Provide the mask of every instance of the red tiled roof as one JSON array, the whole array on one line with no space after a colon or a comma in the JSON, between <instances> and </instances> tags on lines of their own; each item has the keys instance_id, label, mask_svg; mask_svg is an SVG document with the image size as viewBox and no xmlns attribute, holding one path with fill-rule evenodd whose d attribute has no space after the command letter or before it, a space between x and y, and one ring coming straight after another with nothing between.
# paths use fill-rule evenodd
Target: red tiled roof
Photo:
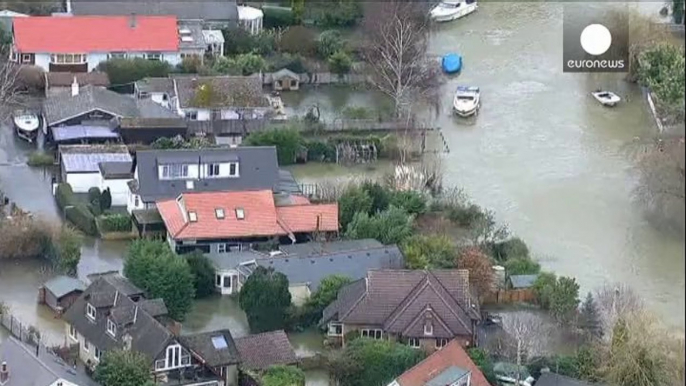
<instances>
[{"instance_id":1,"label":"red tiled roof","mask_svg":"<svg viewBox=\"0 0 686 386\"><path fill-rule=\"evenodd\" d=\"M289 207L297 210L282 210L286 207L275 207L272 190L262 190L260 191L187 193L182 195L180 199L157 201L157 207L168 231L174 239L205 239L262 236L285 235L293 232L338 231L338 204L314 205L301 205ZM182 205L188 213L194 212L198 221L190 222L181 210ZM224 210L224 219L218 219L215 212L219 208ZM236 208L243 209L244 219L237 219ZM321 226L317 227L317 217Z\"/></svg>"},{"instance_id":2,"label":"red tiled roof","mask_svg":"<svg viewBox=\"0 0 686 386\"><path fill-rule=\"evenodd\" d=\"M131 27L132 21L131 17L125 16L73 16L71 17L35 17L15 18L13 24L16 48L19 53L75 53L108 52L178 51L179 41L176 16L135 16L135 27Z\"/></svg>"},{"instance_id":3,"label":"red tiled roof","mask_svg":"<svg viewBox=\"0 0 686 386\"><path fill-rule=\"evenodd\" d=\"M457 340L452 340L448 345L428 357L398 377L397 380L400 386L423 386L432 379L436 377L451 366L456 366L471 372L471 386L490 386L484 375L469 357Z\"/></svg>"}]
</instances>

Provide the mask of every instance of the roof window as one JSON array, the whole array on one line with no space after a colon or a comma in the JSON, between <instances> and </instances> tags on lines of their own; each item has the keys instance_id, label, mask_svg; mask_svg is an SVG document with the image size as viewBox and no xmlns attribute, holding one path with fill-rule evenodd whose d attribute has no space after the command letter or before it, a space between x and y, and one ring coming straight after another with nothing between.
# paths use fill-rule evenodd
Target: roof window
<instances>
[{"instance_id":1,"label":"roof window","mask_svg":"<svg viewBox=\"0 0 686 386\"><path fill-rule=\"evenodd\" d=\"M245 213L243 208L237 208L235 209L236 217L238 220L242 220L245 219Z\"/></svg>"},{"instance_id":2,"label":"roof window","mask_svg":"<svg viewBox=\"0 0 686 386\"><path fill-rule=\"evenodd\" d=\"M189 211L188 213L189 221L192 222L197 222L197 213L194 211Z\"/></svg>"},{"instance_id":3,"label":"roof window","mask_svg":"<svg viewBox=\"0 0 686 386\"><path fill-rule=\"evenodd\" d=\"M220 208L216 208L215 210L215 214L217 219L224 219L225 217L224 209Z\"/></svg>"}]
</instances>

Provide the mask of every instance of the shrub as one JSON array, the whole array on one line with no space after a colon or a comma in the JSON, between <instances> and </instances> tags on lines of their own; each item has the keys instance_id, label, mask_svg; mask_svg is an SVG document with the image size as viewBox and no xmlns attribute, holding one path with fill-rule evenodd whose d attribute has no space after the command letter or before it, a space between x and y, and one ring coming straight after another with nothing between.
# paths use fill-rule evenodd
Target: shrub
<instances>
[{"instance_id":1,"label":"shrub","mask_svg":"<svg viewBox=\"0 0 686 386\"><path fill-rule=\"evenodd\" d=\"M94 216L90 209L85 204L79 203L67 208L65 212L66 218L80 230L86 234L91 236L95 236L98 234Z\"/></svg>"},{"instance_id":2,"label":"shrub","mask_svg":"<svg viewBox=\"0 0 686 386\"><path fill-rule=\"evenodd\" d=\"M390 197L390 205L402 208L410 214L421 214L426 211L427 203L427 197L421 193L416 191L393 191Z\"/></svg>"},{"instance_id":3,"label":"shrub","mask_svg":"<svg viewBox=\"0 0 686 386\"><path fill-rule=\"evenodd\" d=\"M373 201L368 192L360 187L353 186L348 188L341 196L338 201L339 211L339 222L342 229L346 229L348 225L353 219L353 218L357 212L367 214L371 213L373 206Z\"/></svg>"},{"instance_id":4,"label":"shrub","mask_svg":"<svg viewBox=\"0 0 686 386\"><path fill-rule=\"evenodd\" d=\"M469 227L483 217L484 214L482 209L477 205L472 204L468 205L454 206L448 208L448 218L462 227Z\"/></svg>"},{"instance_id":5,"label":"shrub","mask_svg":"<svg viewBox=\"0 0 686 386\"><path fill-rule=\"evenodd\" d=\"M109 209L111 208L112 200L111 193L109 187L103 191L100 198L101 209L104 211Z\"/></svg>"},{"instance_id":6,"label":"shrub","mask_svg":"<svg viewBox=\"0 0 686 386\"><path fill-rule=\"evenodd\" d=\"M252 333L257 333L282 329L286 326L288 310L291 304L291 298L288 280L284 274L277 272L272 268L258 267L249 277L240 290L239 299L240 308L245 311L250 329Z\"/></svg>"},{"instance_id":7,"label":"shrub","mask_svg":"<svg viewBox=\"0 0 686 386\"><path fill-rule=\"evenodd\" d=\"M399 244L412 235L413 217L402 209L394 207L389 207L388 209L373 216L369 216L367 213L361 212L356 213L351 222L347 225L345 236L353 239L364 239L369 238L376 239L385 244Z\"/></svg>"},{"instance_id":8,"label":"shrub","mask_svg":"<svg viewBox=\"0 0 686 386\"><path fill-rule=\"evenodd\" d=\"M304 73L308 71L301 56L287 53L283 53L272 56L267 67L267 71L277 71L285 68L298 74Z\"/></svg>"},{"instance_id":9,"label":"shrub","mask_svg":"<svg viewBox=\"0 0 686 386\"><path fill-rule=\"evenodd\" d=\"M343 109L341 114L344 118L351 119L368 119L373 117L374 115L372 110L365 107L360 106L356 107L354 106L350 106Z\"/></svg>"},{"instance_id":10,"label":"shrub","mask_svg":"<svg viewBox=\"0 0 686 386\"><path fill-rule=\"evenodd\" d=\"M100 217L100 222L101 230L105 232L131 232L132 228L132 224L130 216L123 214L112 214Z\"/></svg>"},{"instance_id":11,"label":"shrub","mask_svg":"<svg viewBox=\"0 0 686 386\"><path fill-rule=\"evenodd\" d=\"M327 6L327 9L318 16L315 20L315 24L326 28L337 27L350 27L355 25L362 17L363 12L361 4L359 1L343 1L338 3L334 6Z\"/></svg>"},{"instance_id":12,"label":"shrub","mask_svg":"<svg viewBox=\"0 0 686 386\"><path fill-rule=\"evenodd\" d=\"M494 258L499 261L504 261L515 258L529 258L529 251L527 246L524 241L517 237L514 237L502 242L494 243L492 247L492 253Z\"/></svg>"},{"instance_id":13,"label":"shrub","mask_svg":"<svg viewBox=\"0 0 686 386\"><path fill-rule=\"evenodd\" d=\"M458 254L456 249L449 237L432 235L432 236L415 235L404 242L402 246L402 250L405 257L405 263L407 268L412 269L430 269L443 268L447 269L455 267Z\"/></svg>"},{"instance_id":14,"label":"shrub","mask_svg":"<svg viewBox=\"0 0 686 386\"><path fill-rule=\"evenodd\" d=\"M212 66L212 70L217 73L223 75L240 75L242 72L238 66L237 62L233 60L226 57L217 57L214 61Z\"/></svg>"},{"instance_id":15,"label":"shrub","mask_svg":"<svg viewBox=\"0 0 686 386\"><path fill-rule=\"evenodd\" d=\"M264 28L275 28L286 27L290 26L294 24L294 20L292 12L289 8L276 7L268 6L263 6L262 10L264 14L263 19L263 24Z\"/></svg>"},{"instance_id":16,"label":"shrub","mask_svg":"<svg viewBox=\"0 0 686 386\"><path fill-rule=\"evenodd\" d=\"M328 30L321 33L317 39L317 50L320 57L324 59L328 58L338 51L342 51L345 47L345 43L340 32L337 30Z\"/></svg>"},{"instance_id":17,"label":"shrub","mask_svg":"<svg viewBox=\"0 0 686 386\"><path fill-rule=\"evenodd\" d=\"M96 368L93 378L95 381L104 386L154 386L154 382L150 380L150 359L144 354L136 351L116 349L107 351Z\"/></svg>"},{"instance_id":18,"label":"shrub","mask_svg":"<svg viewBox=\"0 0 686 386\"><path fill-rule=\"evenodd\" d=\"M284 52L302 55L307 57L313 55L316 51L316 44L313 32L308 28L301 26L291 26L282 35L278 43L279 51Z\"/></svg>"},{"instance_id":19,"label":"shrub","mask_svg":"<svg viewBox=\"0 0 686 386\"><path fill-rule=\"evenodd\" d=\"M261 56L251 53L238 55L234 58L237 68L241 71L241 75L245 76L250 75L261 72L265 69L266 65L265 60Z\"/></svg>"},{"instance_id":20,"label":"shrub","mask_svg":"<svg viewBox=\"0 0 686 386\"><path fill-rule=\"evenodd\" d=\"M16 85L20 90L24 90L30 93L35 93L44 92L45 88L45 74L42 68L38 66L26 65L22 65L16 73Z\"/></svg>"},{"instance_id":21,"label":"shrub","mask_svg":"<svg viewBox=\"0 0 686 386\"><path fill-rule=\"evenodd\" d=\"M322 317L322 311L337 298L337 294L341 288L352 282L349 277L341 275L331 275L322 279L317 290L307 301L302 309L298 319L302 327L308 327L317 323Z\"/></svg>"},{"instance_id":22,"label":"shrub","mask_svg":"<svg viewBox=\"0 0 686 386\"><path fill-rule=\"evenodd\" d=\"M58 206L63 212L66 206L72 205L75 199L73 191L69 183L61 183L57 186L55 195Z\"/></svg>"},{"instance_id":23,"label":"shrub","mask_svg":"<svg viewBox=\"0 0 686 386\"><path fill-rule=\"evenodd\" d=\"M202 61L200 57L194 56L184 58L181 62L177 67L179 72L189 74L195 74L199 73L202 66Z\"/></svg>"},{"instance_id":24,"label":"shrub","mask_svg":"<svg viewBox=\"0 0 686 386\"><path fill-rule=\"evenodd\" d=\"M336 73L334 74L342 75L350 72L352 65L352 59L348 54L341 50L340 50L332 54L328 59L328 64L331 72Z\"/></svg>"},{"instance_id":25,"label":"shrub","mask_svg":"<svg viewBox=\"0 0 686 386\"><path fill-rule=\"evenodd\" d=\"M225 39L224 54L228 56L250 53L256 53L262 55L268 55L274 52L275 48L275 36L272 31L264 30L258 34L254 35L242 28L237 27L235 28L229 28L222 30Z\"/></svg>"},{"instance_id":26,"label":"shrub","mask_svg":"<svg viewBox=\"0 0 686 386\"><path fill-rule=\"evenodd\" d=\"M131 83L147 77L167 77L171 70L171 66L165 61L149 60L142 58L135 58L131 59L111 59L105 62L99 63L98 70L106 72L112 85L121 85Z\"/></svg>"},{"instance_id":27,"label":"shrub","mask_svg":"<svg viewBox=\"0 0 686 386\"><path fill-rule=\"evenodd\" d=\"M680 109L683 117L683 112L685 89L685 60L683 48L678 47L670 44L660 44L649 50L642 53L639 58L639 66L638 73L640 82L644 85L651 88L660 103L664 104L664 107L672 109Z\"/></svg>"},{"instance_id":28,"label":"shrub","mask_svg":"<svg viewBox=\"0 0 686 386\"><path fill-rule=\"evenodd\" d=\"M533 286L533 290L541 307L545 309L549 308L551 298L553 289L557 280L557 278L555 274L547 272L543 272L539 274Z\"/></svg>"},{"instance_id":29,"label":"shrub","mask_svg":"<svg viewBox=\"0 0 686 386\"><path fill-rule=\"evenodd\" d=\"M33 167L42 166L52 166L54 163L54 155L40 151L33 151L30 155L27 161L28 165Z\"/></svg>"},{"instance_id":30,"label":"shrub","mask_svg":"<svg viewBox=\"0 0 686 386\"><path fill-rule=\"evenodd\" d=\"M195 251L184 256L187 261L194 279L194 285L196 298L202 298L210 296L214 293L214 289L215 271L213 266L209 259L199 251Z\"/></svg>"},{"instance_id":31,"label":"shrub","mask_svg":"<svg viewBox=\"0 0 686 386\"><path fill-rule=\"evenodd\" d=\"M299 367L280 365L268 367L262 378L262 386L305 386L305 373Z\"/></svg>"},{"instance_id":32,"label":"shrub","mask_svg":"<svg viewBox=\"0 0 686 386\"><path fill-rule=\"evenodd\" d=\"M523 275L538 274L540 271L541 265L529 258L519 257L517 258L513 258L505 261L503 265L508 275Z\"/></svg>"},{"instance_id":33,"label":"shrub","mask_svg":"<svg viewBox=\"0 0 686 386\"><path fill-rule=\"evenodd\" d=\"M58 267L61 271L74 276L77 272L77 268L80 261L82 240L80 235L72 228L68 226L62 226L57 235L53 237L57 244L55 260Z\"/></svg>"},{"instance_id":34,"label":"shrub","mask_svg":"<svg viewBox=\"0 0 686 386\"><path fill-rule=\"evenodd\" d=\"M246 145L257 146L276 146L279 165L289 165L295 163L298 155L302 147L302 138L299 132L295 129L274 129L250 134L246 140Z\"/></svg>"},{"instance_id":35,"label":"shrub","mask_svg":"<svg viewBox=\"0 0 686 386\"><path fill-rule=\"evenodd\" d=\"M335 146L326 142L320 141L310 141L305 144L307 148L308 154L308 161L326 162L330 162L334 160L336 155L336 150Z\"/></svg>"}]
</instances>

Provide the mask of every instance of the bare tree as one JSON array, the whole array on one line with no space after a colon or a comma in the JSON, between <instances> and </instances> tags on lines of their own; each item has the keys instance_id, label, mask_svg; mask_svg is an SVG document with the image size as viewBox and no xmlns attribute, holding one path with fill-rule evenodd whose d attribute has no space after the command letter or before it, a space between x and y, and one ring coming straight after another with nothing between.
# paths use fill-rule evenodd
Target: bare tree
<instances>
[{"instance_id":1,"label":"bare tree","mask_svg":"<svg viewBox=\"0 0 686 386\"><path fill-rule=\"evenodd\" d=\"M366 3L365 15L363 25L366 40L363 50L363 54L371 74L371 81L379 90L389 96L394 101L396 117L400 117L405 113L409 114L412 103L421 99L437 105L437 92L438 66L431 64L427 57L430 29L430 25L425 2L390 0L388 1Z\"/></svg>"},{"instance_id":2,"label":"bare tree","mask_svg":"<svg viewBox=\"0 0 686 386\"><path fill-rule=\"evenodd\" d=\"M518 369L516 377L517 383L519 384L523 364L529 357L543 355L546 351L548 345L547 334L548 327L540 317L530 312L521 311L510 313L505 313L501 315L502 321L502 327L509 336L509 341L508 345L512 346L508 351L509 355L515 362Z\"/></svg>"},{"instance_id":3,"label":"bare tree","mask_svg":"<svg viewBox=\"0 0 686 386\"><path fill-rule=\"evenodd\" d=\"M600 317L604 335L605 339L612 340L613 330L619 318L626 317L631 314L639 312L644 309L644 305L638 294L627 285L623 284L605 284L596 290L595 297L596 306Z\"/></svg>"}]
</instances>

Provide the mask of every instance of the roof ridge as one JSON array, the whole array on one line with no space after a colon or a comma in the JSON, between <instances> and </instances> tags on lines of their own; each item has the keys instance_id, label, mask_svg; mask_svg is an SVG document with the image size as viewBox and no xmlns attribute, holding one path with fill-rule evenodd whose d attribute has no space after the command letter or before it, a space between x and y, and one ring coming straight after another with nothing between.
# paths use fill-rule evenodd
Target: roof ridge
<instances>
[{"instance_id":1,"label":"roof ridge","mask_svg":"<svg viewBox=\"0 0 686 386\"><path fill-rule=\"evenodd\" d=\"M425 274L423 278L414 286L410 290L406 296L402 299L389 315L388 319L384 322L384 326L394 323L396 319L400 317L400 312L403 308L407 308L411 302L419 296L424 288L429 284L427 278L427 272L429 272L426 269L422 270ZM406 270L410 271L417 272L415 270Z\"/></svg>"}]
</instances>

